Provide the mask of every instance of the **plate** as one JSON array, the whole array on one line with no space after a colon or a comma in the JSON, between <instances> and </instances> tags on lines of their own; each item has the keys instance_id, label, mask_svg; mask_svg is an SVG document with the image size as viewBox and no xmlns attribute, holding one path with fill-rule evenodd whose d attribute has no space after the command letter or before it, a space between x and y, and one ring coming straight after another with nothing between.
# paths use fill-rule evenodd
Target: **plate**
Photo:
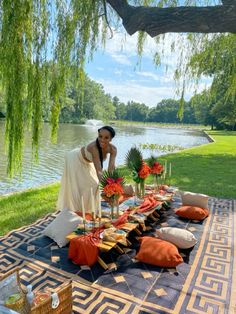
<instances>
[{"instance_id":1,"label":"plate","mask_svg":"<svg viewBox=\"0 0 236 314\"><path fill-rule=\"evenodd\" d=\"M123 204L119 204L119 210L124 211L128 210L130 206L127 205L127 204L121 203Z\"/></svg>"}]
</instances>

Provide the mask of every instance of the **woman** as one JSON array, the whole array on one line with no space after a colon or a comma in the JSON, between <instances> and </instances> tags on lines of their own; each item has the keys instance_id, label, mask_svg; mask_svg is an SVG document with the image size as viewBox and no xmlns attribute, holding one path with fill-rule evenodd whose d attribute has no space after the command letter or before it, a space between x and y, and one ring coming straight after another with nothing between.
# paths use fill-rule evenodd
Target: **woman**
<instances>
[{"instance_id":1,"label":"woman","mask_svg":"<svg viewBox=\"0 0 236 314\"><path fill-rule=\"evenodd\" d=\"M81 200L83 196L85 212L91 213L92 204L92 200L94 197L95 210L97 210L100 201L99 182L102 178L103 162L107 157L108 153L110 155L109 159L108 168L109 171L113 171L115 167L115 161L117 150L115 146L111 142L115 135L115 130L109 126L102 126L98 131L98 136L96 140L81 148L77 148L66 154L64 171L61 182L61 188L59 194L57 208L61 210L66 208L72 211L82 211Z\"/></svg>"}]
</instances>

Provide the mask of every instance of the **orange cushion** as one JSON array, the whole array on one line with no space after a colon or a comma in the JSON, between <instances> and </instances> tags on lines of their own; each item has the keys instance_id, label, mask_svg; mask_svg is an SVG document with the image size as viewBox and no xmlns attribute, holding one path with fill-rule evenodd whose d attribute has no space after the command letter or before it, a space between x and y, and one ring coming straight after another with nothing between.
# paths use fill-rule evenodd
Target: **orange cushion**
<instances>
[{"instance_id":1,"label":"orange cushion","mask_svg":"<svg viewBox=\"0 0 236 314\"><path fill-rule=\"evenodd\" d=\"M157 238L146 236L145 236L140 239L141 244L140 249L138 253L135 258L140 261L146 263L162 267L175 267L184 261L178 251L177 247L173 244L169 242Z\"/></svg>"},{"instance_id":2,"label":"orange cushion","mask_svg":"<svg viewBox=\"0 0 236 314\"><path fill-rule=\"evenodd\" d=\"M174 212L178 215L178 216L189 219L194 220L202 220L206 218L209 214L209 212L207 209L199 207L193 206L183 206L179 208Z\"/></svg>"}]
</instances>

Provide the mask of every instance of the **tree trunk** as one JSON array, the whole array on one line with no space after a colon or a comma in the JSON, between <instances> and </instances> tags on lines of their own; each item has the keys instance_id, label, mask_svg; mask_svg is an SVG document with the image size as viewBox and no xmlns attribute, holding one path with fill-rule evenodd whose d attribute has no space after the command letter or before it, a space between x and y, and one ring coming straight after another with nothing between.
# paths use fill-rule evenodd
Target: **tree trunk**
<instances>
[{"instance_id":1,"label":"tree trunk","mask_svg":"<svg viewBox=\"0 0 236 314\"><path fill-rule=\"evenodd\" d=\"M128 4L126 0L106 0L122 19L123 21L123 25L127 32L131 35L138 31L143 31L147 33L152 37L162 34L171 32L176 33L190 32L201 33L226 33L224 32L236 33L236 5L235 0L223 0L223 5L200 7L190 7L186 6L166 8L150 7L135 7Z\"/></svg>"}]
</instances>

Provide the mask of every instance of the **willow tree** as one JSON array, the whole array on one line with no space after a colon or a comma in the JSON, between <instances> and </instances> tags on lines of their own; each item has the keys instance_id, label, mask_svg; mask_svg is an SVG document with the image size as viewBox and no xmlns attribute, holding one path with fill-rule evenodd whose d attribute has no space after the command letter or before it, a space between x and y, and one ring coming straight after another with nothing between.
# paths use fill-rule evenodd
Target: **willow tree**
<instances>
[{"instance_id":1,"label":"willow tree","mask_svg":"<svg viewBox=\"0 0 236 314\"><path fill-rule=\"evenodd\" d=\"M105 43L108 34L113 32L113 28L124 27L123 31L131 35L138 32L137 53L141 54L147 35L154 37L158 40L163 34L173 32L182 34L187 32L196 35L187 37L190 43L192 53L199 47L203 48L212 38L212 33L232 33L236 33L236 7L235 0L203 0L199 1L193 0L134 0L129 2L125 0L2 0L0 4L0 78L4 88L6 111L6 125L5 129L6 147L8 155L8 173L12 174L21 169L24 132L26 126L32 127L32 144L36 159L42 122L42 103L46 101L49 96L46 90L50 89L50 96L53 100L51 110L52 137L55 137L60 109L60 95L64 92L66 79L69 70L74 68L77 81L83 82L83 70L86 60L91 57L98 46ZM48 59L53 65L51 86L47 86L48 69L47 64ZM186 62L180 62L180 71L176 72L176 77L186 73ZM159 56L155 53L153 62L159 62ZM83 108L81 108L81 116L83 113ZM197 5L200 1L202 6Z\"/></svg>"},{"instance_id":2,"label":"willow tree","mask_svg":"<svg viewBox=\"0 0 236 314\"><path fill-rule=\"evenodd\" d=\"M209 106L207 114L218 128L236 129L236 36L232 34L226 35L218 35L217 37L213 37L210 42L206 43L205 49L201 50L199 49L191 58L189 64L189 75L192 75L196 77L201 77L201 74L212 78L212 83L206 94L205 92L203 99L207 100L208 106ZM194 100L195 104L197 99Z\"/></svg>"}]
</instances>

